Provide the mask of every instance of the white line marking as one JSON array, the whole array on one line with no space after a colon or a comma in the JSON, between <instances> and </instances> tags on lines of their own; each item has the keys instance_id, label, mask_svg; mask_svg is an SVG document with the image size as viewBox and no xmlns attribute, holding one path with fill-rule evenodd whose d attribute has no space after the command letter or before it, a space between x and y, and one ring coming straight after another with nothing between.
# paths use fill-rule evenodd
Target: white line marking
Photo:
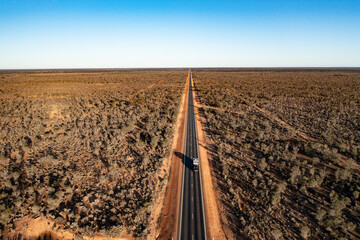
<instances>
[{"instance_id":1,"label":"white line marking","mask_svg":"<svg viewBox=\"0 0 360 240\"><path fill-rule=\"evenodd\" d=\"M194 219L194 214L192 212L192 219Z\"/></svg>"}]
</instances>

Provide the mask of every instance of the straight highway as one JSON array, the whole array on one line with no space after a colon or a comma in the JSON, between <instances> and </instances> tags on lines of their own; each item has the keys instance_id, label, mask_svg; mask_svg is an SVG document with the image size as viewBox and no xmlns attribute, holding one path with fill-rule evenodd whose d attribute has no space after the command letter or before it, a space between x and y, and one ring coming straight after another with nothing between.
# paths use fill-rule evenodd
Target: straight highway
<instances>
[{"instance_id":1,"label":"straight highway","mask_svg":"<svg viewBox=\"0 0 360 240\"><path fill-rule=\"evenodd\" d=\"M178 232L178 239L183 240L199 240L206 239L206 231L202 187L200 170L201 172L201 166L199 163L199 170L195 171L193 167L193 159L199 157L195 117L193 93L192 85L191 72L189 72L189 85L188 100L187 113L186 126L185 143L183 161L182 185Z\"/></svg>"}]
</instances>

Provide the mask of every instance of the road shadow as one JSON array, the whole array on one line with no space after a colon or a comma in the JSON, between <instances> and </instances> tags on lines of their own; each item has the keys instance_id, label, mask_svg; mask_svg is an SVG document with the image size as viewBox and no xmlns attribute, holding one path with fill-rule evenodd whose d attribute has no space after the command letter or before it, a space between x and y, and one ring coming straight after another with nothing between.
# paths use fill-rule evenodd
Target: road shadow
<instances>
[{"instance_id":1,"label":"road shadow","mask_svg":"<svg viewBox=\"0 0 360 240\"><path fill-rule=\"evenodd\" d=\"M188 169L192 170L192 159L180 152L175 152L175 156L181 159L182 163L184 164L186 168L190 168Z\"/></svg>"}]
</instances>

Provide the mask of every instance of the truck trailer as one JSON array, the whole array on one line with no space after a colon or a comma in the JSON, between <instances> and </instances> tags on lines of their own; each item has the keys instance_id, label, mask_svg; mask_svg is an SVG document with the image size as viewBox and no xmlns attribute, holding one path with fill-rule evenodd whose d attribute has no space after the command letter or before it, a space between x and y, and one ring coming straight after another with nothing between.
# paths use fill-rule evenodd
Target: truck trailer
<instances>
[{"instance_id":1,"label":"truck trailer","mask_svg":"<svg viewBox=\"0 0 360 240\"><path fill-rule=\"evenodd\" d=\"M199 159L197 158L193 158L193 169L194 171L198 171L199 167Z\"/></svg>"}]
</instances>

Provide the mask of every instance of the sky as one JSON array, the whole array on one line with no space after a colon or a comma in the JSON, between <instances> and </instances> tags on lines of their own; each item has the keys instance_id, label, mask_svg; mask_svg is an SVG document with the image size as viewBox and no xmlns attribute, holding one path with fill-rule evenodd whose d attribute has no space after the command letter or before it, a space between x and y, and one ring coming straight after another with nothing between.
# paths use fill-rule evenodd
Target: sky
<instances>
[{"instance_id":1,"label":"sky","mask_svg":"<svg viewBox=\"0 0 360 240\"><path fill-rule=\"evenodd\" d=\"M140 68L163 67L318 67L360 67L360 0L276 0L272 1L260 0L197 0L190 1L164 0L96 1L90 0L0 0L0 69L38 69L61 68Z\"/></svg>"}]
</instances>

